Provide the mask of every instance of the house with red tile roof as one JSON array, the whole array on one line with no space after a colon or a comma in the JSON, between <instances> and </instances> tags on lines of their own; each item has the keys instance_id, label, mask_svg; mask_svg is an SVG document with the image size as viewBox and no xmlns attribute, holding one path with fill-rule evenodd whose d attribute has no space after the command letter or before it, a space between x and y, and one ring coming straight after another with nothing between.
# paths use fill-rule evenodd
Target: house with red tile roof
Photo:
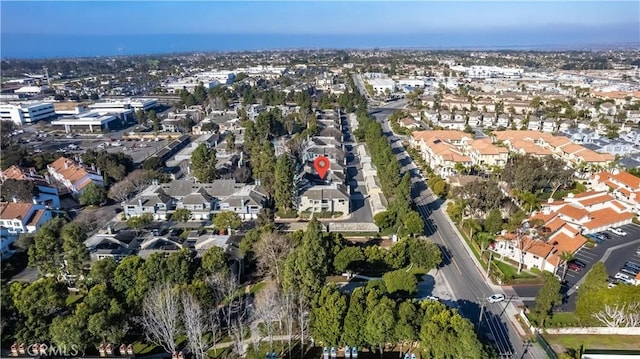
<instances>
[{"instance_id":1,"label":"house with red tile roof","mask_svg":"<svg viewBox=\"0 0 640 359\"><path fill-rule=\"evenodd\" d=\"M598 191L611 191L611 195L617 199L631 211L640 216L640 178L629 173L629 172L618 170L614 170L609 172L602 172L594 174L591 180L590 187Z\"/></svg>"},{"instance_id":2,"label":"house with red tile roof","mask_svg":"<svg viewBox=\"0 0 640 359\"><path fill-rule=\"evenodd\" d=\"M606 230L610 227L617 227L622 225L629 224L636 215L632 212L619 200L614 197L606 191L591 191L578 194L571 194L559 201L550 200L549 202L541 204L541 212L547 215L556 216L562 220L574 226L583 234L590 234Z\"/></svg>"},{"instance_id":3,"label":"house with red tile roof","mask_svg":"<svg viewBox=\"0 0 640 359\"><path fill-rule=\"evenodd\" d=\"M9 246L18 238L21 233L32 233L36 231L47 221L52 218L51 213L45 206L39 204L29 203L5 202L0 202L0 233L2 257L10 253Z\"/></svg>"},{"instance_id":4,"label":"house with red tile roof","mask_svg":"<svg viewBox=\"0 0 640 359\"><path fill-rule=\"evenodd\" d=\"M443 177L447 177L456 174L456 164L460 163L465 166L477 165L486 167L493 166L504 166L508 158L508 148L497 146L487 139L476 140L469 134L462 131L454 130L442 130L440 131L417 131L413 132L411 142L412 146L419 150L423 158L435 172Z\"/></svg>"},{"instance_id":5,"label":"house with red tile roof","mask_svg":"<svg viewBox=\"0 0 640 359\"><path fill-rule=\"evenodd\" d=\"M528 221L530 223L538 223L535 230L529 230L519 235L512 233L505 233L497 238L492 250L502 257L505 257L517 262L522 262L526 268L535 268L552 272L562 265L561 256L564 252L574 254L588 242L585 235L607 230L610 227L615 227L630 223L635 215L609 193L605 191L592 191L578 194L570 194L561 200L551 200L542 204L541 210L532 214Z\"/></svg>"},{"instance_id":6,"label":"house with red tile roof","mask_svg":"<svg viewBox=\"0 0 640 359\"><path fill-rule=\"evenodd\" d=\"M64 157L60 157L55 161L47 166L48 173L63 185L75 196L79 195L85 187L92 183L94 183L100 186L104 186L104 181L101 171L93 166L88 166L78 161L72 160Z\"/></svg>"},{"instance_id":7,"label":"house with red tile roof","mask_svg":"<svg viewBox=\"0 0 640 359\"><path fill-rule=\"evenodd\" d=\"M540 157L548 155L552 155L561 159L570 165L575 167L583 165L594 167L606 167L613 162L615 158L612 154L596 152L585 147L571 142L569 138L564 136L554 136L554 134L535 131L527 131L507 130L493 132L493 140L501 142L506 145L511 151L523 154L529 154Z\"/></svg>"},{"instance_id":8,"label":"house with red tile roof","mask_svg":"<svg viewBox=\"0 0 640 359\"><path fill-rule=\"evenodd\" d=\"M554 273L561 263L558 255L556 255L557 250L550 244L543 240L538 239L533 233L527 232L520 235L512 233L506 233L497 237L495 242L490 249L499 256L499 259L509 259L518 263L522 263L524 268L529 269L534 268Z\"/></svg>"}]
</instances>

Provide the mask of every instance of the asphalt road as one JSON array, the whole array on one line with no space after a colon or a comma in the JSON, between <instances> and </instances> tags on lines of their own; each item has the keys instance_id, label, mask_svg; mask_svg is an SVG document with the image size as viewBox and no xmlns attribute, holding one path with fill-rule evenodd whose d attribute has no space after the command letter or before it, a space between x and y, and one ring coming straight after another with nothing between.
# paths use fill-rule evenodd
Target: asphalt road
<instances>
[{"instance_id":1,"label":"asphalt road","mask_svg":"<svg viewBox=\"0 0 640 359\"><path fill-rule=\"evenodd\" d=\"M505 302L489 304L484 300L494 292L486 282L484 276L477 268L446 216L442 200L433 195L427 187L425 179L415 169L417 168L406 152L400 140L394 136L386 119L396 109L386 107L371 109L370 113L381 122L397 157L402 166L401 172L410 171L413 184L412 195L418 211L426 222L426 236L440 245L445 255L445 261L439 271L452 289L456 300L452 304L457 307L461 314L473 322L477 329L479 334L492 341L501 358L534 358L532 351L537 352L536 348L532 348L526 351L522 340L506 314L506 307L509 303L509 296Z\"/></svg>"}]
</instances>

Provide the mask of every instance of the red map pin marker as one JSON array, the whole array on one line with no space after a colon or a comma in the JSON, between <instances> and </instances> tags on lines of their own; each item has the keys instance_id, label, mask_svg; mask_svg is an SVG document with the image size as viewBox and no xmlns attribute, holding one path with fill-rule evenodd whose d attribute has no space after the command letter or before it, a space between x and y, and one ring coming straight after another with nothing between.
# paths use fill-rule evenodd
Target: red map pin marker
<instances>
[{"instance_id":1,"label":"red map pin marker","mask_svg":"<svg viewBox=\"0 0 640 359\"><path fill-rule=\"evenodd\" d=\"M326 157L322 156L318 156L314 161L314 167L321 179L324 179L328 170L330 167L330 160Z\"/></svg>"}]
</instances>

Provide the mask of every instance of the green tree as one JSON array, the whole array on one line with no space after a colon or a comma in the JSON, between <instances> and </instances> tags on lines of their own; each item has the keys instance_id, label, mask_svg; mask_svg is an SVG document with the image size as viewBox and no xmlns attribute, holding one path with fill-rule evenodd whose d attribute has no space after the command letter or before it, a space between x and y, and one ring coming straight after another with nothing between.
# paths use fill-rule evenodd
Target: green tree
<instances>
[{"instance_id":1,"label":"green tree","mask_svg":"<svg viewBox=\"0 0 640 359\"><path fill-rule=\"evenodd\" d=\"M450 310L440 303L434 302L424 302L423 307L425 312L420 331L420 342L422 350L422 357L455 359L453 358L486 358L488 357L475 333L473 325L470 321L462 317L454 310Z\"/></svg>"},{"instance_id":2,"label":"green tree","mask_svg":"<svg viewBox=\"0 0 640 359\"><path fill-rule=\"evenodd\" d=\"M139 231L145 228L151 224L153 220L153 216L149 213L143 213L139 216L134 216L127 219L126 223L128 227L135 230L138 235Z\"/></svg>"},{"instance_id":3,"label":"green tree","mask_svg":"<svg viewBox=\"0 0 640 359\"><path fill-rule=\"evenodd\" d=\"M295 188L294 179L295 171L293 159L288 154L284 154L278 158L275 169L275 180L274 185L276 206L283 212L288 212L293 208L295 200Z\"/></svg>"},{"instance_id":4,"label":"green tree","mask_svg":"<svg viewBox=\"0 0 640 359\"><path fill-rule=\"evenodd\" d=\"M408 234L412 235L421 235L424 231L424 222L421 216L415 211L411 210L409 213L402 217L403 224L404 226L404 230L408 232Z\"/></svg>"},{"instance_id":5,"label":"green tree","mask_svg":"<svg viewBox=\"0 0 640 359\"><path fill-rule=\"evenodd\" d=\"M385 273L383 276L383 279L388 292L392 294L396 292L400 292L406 295L411 295L417 293L417 280L415 276L411 273L403 269Z\"/></svg>"},{"instance_id":6,"label":"green tree","mask_svg":"<svg viewBox=\"0 0 640 359\"><path fill-rule=\"evenodd\" d=\"M312 304L310 325L311 333L314 339L326 346L337 346L342 335L343 331L343 322L347 309L347 305L346 298L339 292L335 286L325 286L315 298Z\"/></svg>"},{"instance_id":7,"label":"green tree","mask_svg":"<svg viewBox=\"0 0 640 359\"><path fill-rule=\"evenodd\" d=\"M560 281L552 274L547 272L543 275L545 276L545 281L543 286L537 294L533 311L535 314L536 319L541 327L543 327L545 321L551 313L554 306L560 304L562 300L562 297L560 293L561 287Z\"/></svg>"},{"instance_id":8,"label":"green tree","mask_svg":"<svg viewBox=\"0 0 640 359\"><path fill-rule=\"evenodd\" d=\"M152 125L154 131L159 131L161 127L160 119L157 116L155 111L154 110L150 110L147 114L146 118L148 123L149 121Z\"/></svg>"},{"instance_id":9,"label":"green tree","mask_svg":"<svg viewBox=\"0 0 640 359\"><path fill-rule=\"evenodd\" d=\"M215 148L208 148L204 143L197 146L193 152L191 158L191 170L194 176L199 182L205 183L209 183L217 178L216 163L217 163L216 152Z\"/></svg>"},{"instance_id":10,"label":"green tree","mask_svg":"<svg viewBox=\"0 0 640 359\"><path fill-rule=\"evenodd\" d=\"M427 270L438 267L442 262L442 253L439 246L433 242L418 238L412 238L408 240L408 245L409 259L412 264Z\"/></svg>"},{"instance_id":11,"label":"green tree","mask_svg":"<svg viewBox=\"0 0 640 359\"><path fill-rule=\"evenodd\" d=\"M559 257L562 263L563 268L563 272L562 279L564 281L569 262L575 259L575 257L572 253L567 251L563 251L560 255Z\"/></svg>"},{"instance_id":12,"label":"green tree","mask_svg":"<svg viewBox=\"0 0 640 359\"><path fill-rule=\"evenodd\" d=\"M62 316L54 318L49 329L51 339L57 346L71 348L77 348L83 353L90 340L90 335L87 329L87 323L88 315L85 304L81 303L76 307L74 315Z\"/></svg>"},{"instance_id":13,"label":"green tree","mask_svg":"<svg viewBox=\"0 0 640 359\"><path fill-rule=\"evenodd\" d=\"M124 298L127 304L133 306L140 303L141 298L137 296L136 290L137 278L138 273L144 264L144 261L138 256L126 256L118 265L113 276L113 288L119 293L122 298Z\"/></svg>"},{"instance_id":14,"label":"green tree","mask_svg":"<svg viewBox=\"0 0 640 359\"><path fill-rule=\"evenodd\" d=\"M397 320L395 328L395 339L401 343L401 352L404 352L404 343L412 343L418 341L419 337L420 323L422 318L421 311L414 303L409 300L407 300L400 303L398 307Z\"/></svg>"},{"instance_id":15,"label":"green tree","mask_svg":"<svg viewBox=\"0 0 640 359\"><path fill-rule=\"evenodd\" d=\"M211 275L217 273L223 272L228 270L227 258L226 258L224 250L219 247L215 246L210 248L206 251L202 257L201 264L201 269L206 276Z\"/></svg>"},{"instance_id":16,"label":"green tree","mask_svg":"<svg viewBox=\"0 0 640 359\"><path fill-rule=\"evenodd\" d=\"M105 283L111 286L113 279L114 274L118 265L113 258L109 257L97 261L92 265L88 275L88 277L91 283Z\"/></svg>"},{"instance_id":17,"label":"green tree","mask_svg":"<svg viewBox=\"0 0 640 359\"><path fill-rule=\"evenodd\" d=\"M61 218L54 218L46 223L36 232L33 245L28 250L29 266L37 267L41 275L52 274L57 274L62 263L63 251L63 241L60 235L62 228L65 224L65 220Z\"/></svg>"},{"instance_id":18,"label":"green tree","mask_svg":"<svg viewBox=\"0 0 640 359\"><path fill-rule=\"evenodd\" d=\"M135 112L135 116L139 125L145 125L147 121L147 117L145 112L142 110L140 109Z\"/></svg>"},{"instance_id":19,"label":"green tree","mask_svg":"<svg viewBox=\"0 0 640 359\"><path fill-rule=\"evenodd\" d=\"M373 219L375 224L380 228L383 229L391 228L395 224L395 220L396 220L395 214L388 210L379 213L375 215Z\"/></svg>"},{"instance_id":20,"label":"green tree","mask_svg":"<svg viewBox=\"0 0 640 359\"><path fill-rule=\"evenodd\" d=\"M353 246L349 246L344 248L338 252L333 261L334 267L337 273L342 273L348 270L354 270L358 268L365 259L364 255L360 247Z\"/></svg>"},{"instance_id":21,"label":"green tree","mask_svg":"<svg viewBox=\"0 0 640 359\"><path fill-rule=\"evenodd\" d=\"M368 311L364 329L364 334L365 340L371 347L379 349L381 357L383 356L384 348L385 344L392 341L394 338L394 328L396 324L395 311L395 302L391 299L387 297L383 297L371 308L367 302Z\"/></svg>"},{"instance_id":22,"label":"green tree","mask_svg":"<svg viewBox=\"0 0 640 359\"><path fill-rule=\"evenodd\" d=\"M23 283L15 282L10 286L14 306L25 319L18 330L17 337L20 341L26 342L31 341L45 341L50 338L48 328L53 318L64 308L67 291L64 284L57 282L55 278L51 277L47 277L36 281L28 285Z\"/></svg>"},{"instance_id":23,"label":"green tree","mask_svg":"<svg viewBox=\"0 0 640 359\"><path fill-rule=\"evenodd\" d=\"M576 315L582 322L586 324L593 321L592 314L598 312L599 308L598 304L593 299L593 295L599 291L608 287L608 273L604 263L605 262L599 261L593 265L593 266L586 275L583 282L582 282L577 291L576 306Z\"/></svg>"},{"instance_id":24,"label":"green tree","mask_svg":"<svg viewBox=\"0 0 640 359\"><path fill-rule=\"evenodd\" d=\"M363 287L355 288L350 297L348 309L344 321L344 328L342 333L341 342L351 346L361 347L364 343L363 323L366 321L365 304L365 292Z\"/></svg>"},{"instance_id":25,"label":"green tree","mask_svg":"<svg viewBox=\"0 0 640 359\"><path fill-rule=\"evenodd\" d=\"M66 262L66 268L70 274L80 275L83 274L85 266L90 261L89 254L84 242L87 238L87 234L85 228L81 224L72 222L65 225L62 230L61 234L63 241L64 258Z\"/></svg>"},{"instance_id":26,"label":"green tree","mask_svg":"<svg viewBox=\"0 0 640 359\"><path fill-rule=\"evenodd\" d=\"M186 208L179 208L174 211L172 218L173 219L177 221L185 223L189 221L191 219L192 215L192 211Z\"/></svg>"},{"instance_id":27,"label":"green tree","mask_svg":"<svg viewBox=\"0 0 640 359\"><path fill-rule=\"evenodd\" d=\"M225 229L225 230L229 228L233 229L237 229L241 226L242 222L240 216L236 213L232 211L222 211L217 213L213 219L213 224L215 228L220 229Z\"/></svg>"},{"instance_id":28,"label":"green tree","mask_svg":"<svg viewBox=\"0 0 640 359\"><path fill-rule=\"evenodd\" d=\"M0 187L0 198L4 201L8 202L13 200L14 198L21 202L31 202L34 196L37 196L38 190L33 181L23 180L19 180L8 178L3 181Z\"/></svg>"},{"instance_id":29,"label":"green tree","mask_svg":"<svg viewBox=\"0 0 640 359\"><path fill-rule=\"evenodd\" d=\"M498 233L502 230L503 222L501 211L495 208L490 210L485 219L484 224L484 230L489 233L494 234Z\"/></svg>"},{"instance_id":30,"label":"green tree","mask_svg":"<svg viewBox=\"0 0 640 359\"><path fill-rule=\"evenodd\" d=\"M302 294L308 298L313 298L315 294L325 283L327 273L330 259L326 248L322 231L322 225L317 219L313 218L309 223L303 237L301 246L295 251L290 254L285 263L284 280L284 284L285 288L299 288Z\"/></svg>"},{"instance_id":31,"label":"green tree","mask_svg":"<svg viewBox=\"0 0 640 359\"><path fill-rule=\"evenodd\" d=\"M85 187L81 194L80 193L79 201L81 205L99 205L107 200L107 194L104 188L95 183L91 183Z\"/></svg>"},{"instance_id":32,"label":"green tree","mask_svg":"<svg viewBox=\"0 0 640 359\"><path fill-rule=\"evenodd\" d=\"M227 153L231 153L235 152L236 146L236 137L234 132L229 131L227 135L226 136L226 149Z\"/></svg>"},{"instance_id":33,"label":"green tree","mask_svg":"<svg viewBox=\"0 0 640 359\"><path fill-rule=\"evenodd\" d=\"M274 161L275 155L275 149L273 143L265 138L262 138L251 152L251 164L254 176L258 181L260 185L264 187L268 194L274 194L275 177L276 161Z\"/></svg>"}]
</instances>

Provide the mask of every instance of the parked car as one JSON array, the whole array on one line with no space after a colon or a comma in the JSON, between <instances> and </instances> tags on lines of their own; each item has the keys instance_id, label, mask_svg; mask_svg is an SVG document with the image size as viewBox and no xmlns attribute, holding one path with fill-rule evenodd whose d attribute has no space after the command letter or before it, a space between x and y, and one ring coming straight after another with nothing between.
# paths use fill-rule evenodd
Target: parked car
<instances>
[{"instance_id":1,"label":"parked car","mask_svg":"<svg viewBox=\"0 0 640 359\"><path fill-rule=\"evenodd\" d=\"M439 298L438 297L429 295L430 296L426 296L425 299L433 301L439 301Z\"/></svg>"},{"instance_id":2,"label":"parked car","mask_svg":"<svg viewBox=\"0 0 640 359\"><path fill-rule=\"evenodd\" d=\"M625 283L632 284L634 283L634 279L629 275L624 273L619 272L615 274L614 278L617 279L618 279Z\"/></svg>"},{"instance_id":3,"label":"parked car","mask_svg":"<svg viewBox=\"0 0 640 359\"><path fill-rule=\"evenodd\" d=\"M601 241L603 241L607 239L608 238L604 237L601 233L596 233L592 234L592 236L593 237Z\"/></svg>"},{"instance_id":4,"label":"parked car","mask_svg":"<svg viewBox=\"0 0 640 359\"><path fill-rule=\"evenodd\" d=\"M619 236L625 236L628 234L619 228L615 227L610 227L609 230L610 231L615 234Z\"/></svg>"},{"instance_id":5,"label":"parked car","mask_svg":"<svg viewBox=\"0 0 640 359\"><path fill-rule=\"evenodd\" d=\"M567 264L567 268L572 271L579 272L582 270L582 267L577 264L574 262L568 262Z\"/></svg>"},{"instance_id":6,"label":"parked car","mask_svg":"<svg viewBox=\"0 0 640 359\"><path fill-rule=\"evenodd\" d=\"M628 267L624 267L620 269L620 273L626 274L626 275L630 276L631 279L635 278L635 276L640 272L638 271Z\"/></svg>"},{"instance_id":7,"label":"parked car","mask_svg":"<svg viewBox=\"0 0 640 359\"><path fill-rule=\"evenodd\" d=\"M611 239L611 237L608 233L604 232L598 232L598 234L602 236L606 239Z\"/></svg>"},{"instance_id":8,"label":"parked car","mask_svg":"<svg viewBox=\"0 0 640 359\"><path fill-rule=\"evenodd\" d=\"M637 264L633 262L629 261L625 263L625 267L626 266L640 270L640 265Z\"/></svg>"},{"instance_id":9,"label":"parked car","mask_svg":"<svg viewBox=\"0 0 640 359\"><path fill-rule=\"evenodd\" d=\"M489 303L496 303L501 302L505 300L505 296L502 294L494 294L487 298L487 299Z\"/></svg>"},{"instance_id":10,"label":"parked car","mask_svg":"<svg viewBox=\"0 0 640 359\"><path fill-rule=\"evenodd\" d=\"M569 262L574 263L577 265L582 268L585 268L586 266L587 265L583 262L577 259L575 259Z\"/></svg>"}]
</instances>

